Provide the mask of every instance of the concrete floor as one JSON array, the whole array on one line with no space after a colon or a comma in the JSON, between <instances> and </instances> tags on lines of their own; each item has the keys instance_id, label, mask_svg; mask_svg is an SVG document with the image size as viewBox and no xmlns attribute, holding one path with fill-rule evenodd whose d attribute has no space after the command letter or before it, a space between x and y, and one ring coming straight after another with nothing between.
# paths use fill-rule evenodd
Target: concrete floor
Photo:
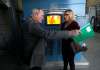
<instances>
[{"instance_id":1,"label":"concrete floor","mask_svg":"<svg viewBox=\"0 0 100 70\"><path fill-rule=\"evenodd\" d=\"M83 53L87 60L88 60L89 64L87 67L85 66L86 67L82 66L84 67L80 66L76 66L76 70L100 70L100 33L96 33L94 37L95 38L88 39L86 42L86 43L88 46L88 51L84 53ZM59 66L56 65L51 67L49 66L43 69L44 70L63 70L63 66L62 68L63 65Z\"/></svg>"},{"instance_id":2,"label":"concrete floor","mask_svg":"<svg viewBox=\"0 0 100 70\"><path fill-rule=\"evenodd\" d=\"M89 68L83 70L100 70L100 33L96 33L95 37L91 39L87 40L87 44L89 45L89 48L85 55L88 60L90 63L90 64Z\"/></svg>"},{"instance_id":3,"label":"concrete floor","mask_svg":"<svg viewBox=\"0 0 100 70\"><path fill-rule=\"evenodd\" d=\"M88 51L84 53L84 55L87 59L89 63L90 63L88 67L83 67L83 68L79 66L80 67L76 67L76 70L100 70L100 33L96 33L94 38L92 38L86 41L86 42L88 46ZM18 65L14 64L17 62L13 63L8 61L11 60L15 60L10 57L9 59L6 55L6 58L3 54L2 58L0 55L0 70L28 70L28 68L27 67L23 65L23 66ZM49 67L42 69L45 70L62 70L62 66L64 65L60 66L54 65L53 67L47 66ZM5 60L6 59L5 63L6 62L5 64L3 60Z\"/></svg>"}]
</instances>

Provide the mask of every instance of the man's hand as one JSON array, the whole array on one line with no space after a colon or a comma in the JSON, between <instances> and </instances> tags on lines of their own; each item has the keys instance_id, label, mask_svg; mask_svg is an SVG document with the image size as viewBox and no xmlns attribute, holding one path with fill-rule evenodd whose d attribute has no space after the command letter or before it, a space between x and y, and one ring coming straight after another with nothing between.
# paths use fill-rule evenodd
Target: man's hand
<instances>
[{"instance_id":1,"label":"man's hand","mask_svg":"<svg viewBox=\"0 0 100 70\"><path fill-rule=\"evenodd\" d=\"M80 34L80 30L71 30L73 31L68 31L68 35L71 36L76 36Z\"/></svg>"}]
</instances>

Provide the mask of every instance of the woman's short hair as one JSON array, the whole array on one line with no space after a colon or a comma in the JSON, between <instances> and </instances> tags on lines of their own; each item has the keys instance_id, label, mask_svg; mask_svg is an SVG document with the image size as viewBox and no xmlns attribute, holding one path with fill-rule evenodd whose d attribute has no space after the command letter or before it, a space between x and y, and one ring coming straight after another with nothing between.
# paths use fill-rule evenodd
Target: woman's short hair
<instances>
[{"instance_id":1,"label":"woman's short hair","mask_svg":"<svg viewBox=\"0 0 100 70\"><path fill-rule=\"evenodd\" d=\"M64 11L64 13L67 12L74 12L70 9L68 9Z\"/></svg>"},{"instance_id":2,"label":"woman's short hair","mask_svg":"<svg viewBox=\"0 0 100 70\"><path fill-rule=\"evenodd\" d=\"M69 9L68 9L64 11L64 15L66 12L71 12L73 16L72 19L75 20L75 18L73 10Z\"/></svg>"}]
</instances>

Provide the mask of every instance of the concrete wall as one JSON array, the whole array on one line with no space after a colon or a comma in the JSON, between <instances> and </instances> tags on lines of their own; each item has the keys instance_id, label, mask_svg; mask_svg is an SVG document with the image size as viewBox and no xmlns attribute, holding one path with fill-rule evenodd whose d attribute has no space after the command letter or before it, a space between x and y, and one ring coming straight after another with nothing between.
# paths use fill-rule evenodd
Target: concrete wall
<instances>
[{"instance_id":1,"label":"concrete wall","mask_svg":"<svg viewBox=\"0 0 100 70\"><path fill-rule=\"evenodd\" d=\"M74 10L75 14L79 15L80 16L84 16L85 14L85 10L86 0L23 0L23 6L24 12L24 16L28 16L31 15L31 10L34 8L42 8L47 10L54 9L63 9L72 8L70 9Z\"/></svg>"},{"instance_id":2,"label":"concrete wall","mask_svg":"<svg viewBox=\"0 0 100 70\"><path fill-rule=\"evenodd\" d=\"M100 4L100 0L87 0L87 7L91 7L96 5L99 4Z\"/></svg>"}]
</instances>

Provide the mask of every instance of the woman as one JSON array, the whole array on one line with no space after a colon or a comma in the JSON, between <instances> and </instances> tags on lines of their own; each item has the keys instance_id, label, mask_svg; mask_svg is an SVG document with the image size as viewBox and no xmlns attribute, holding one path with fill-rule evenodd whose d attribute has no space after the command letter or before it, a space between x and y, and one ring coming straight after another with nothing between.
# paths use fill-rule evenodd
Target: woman
<instances>
[{"instance_id":1,"label":"woman","mask_svg":"<svg viewBox=\"0 0 100 70\"><path fill-rule=\"evenodd\" d=\"M75 43L73 39L71 38L66 39L68 40L62 39L62 53L64 64L64 70L68 70L67 67L69 62L70 67L70 70L75 70L74 55L75 57L75 49L74 48L76 47L73 47ZM78 24L74 19L74 14L72 10L69 9L65 11L64 14L64 23L62 23L61 28L61 30L68 30L69 31L74 30L78 30L79 31L80 30L80 26Z\"/></svg>"}]
</instances>

